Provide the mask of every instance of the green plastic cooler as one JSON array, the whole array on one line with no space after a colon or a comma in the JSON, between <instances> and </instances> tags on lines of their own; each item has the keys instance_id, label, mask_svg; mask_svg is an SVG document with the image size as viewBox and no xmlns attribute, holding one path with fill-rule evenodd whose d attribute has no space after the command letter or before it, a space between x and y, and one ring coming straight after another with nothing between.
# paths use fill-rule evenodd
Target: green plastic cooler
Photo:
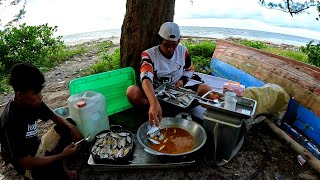
<instances>
[{"instance_id":1,"label":"green plastic cooler","mask_svg":"<svg viewBox=\"0 0 320 180\"><path fill-rule=\"evenodd\" d=\"M106 109L107 115L111 115L124 110L131 108L132 106L128 100L126 95L126 91L129 86L136 84L135 72L133 68L127 67L128 68L123 68L92 75L75 79L71 81L69 85L69 89L70 95L78 93L89 90L98 92L104 95L106 100Z\"/></svg>"}]
</instances>

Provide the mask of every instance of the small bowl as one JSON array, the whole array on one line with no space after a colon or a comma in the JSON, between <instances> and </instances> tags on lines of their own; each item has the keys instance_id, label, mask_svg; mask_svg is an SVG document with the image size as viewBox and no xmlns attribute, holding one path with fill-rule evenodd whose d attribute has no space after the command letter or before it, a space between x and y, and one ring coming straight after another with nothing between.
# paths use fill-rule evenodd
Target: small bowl
<instances>
[{"instance_id":1,"label":"small bowl","mask_svg":"<svg viewBox=\"0 0 320 180\"><path fill-rule=\"evenodd\" d=\"M69 108L67 106L65 107L61 107L54 110L53 111L54 113L61 117L67 119L65 118L70 118Z\"/></svg>"}]
</instances>

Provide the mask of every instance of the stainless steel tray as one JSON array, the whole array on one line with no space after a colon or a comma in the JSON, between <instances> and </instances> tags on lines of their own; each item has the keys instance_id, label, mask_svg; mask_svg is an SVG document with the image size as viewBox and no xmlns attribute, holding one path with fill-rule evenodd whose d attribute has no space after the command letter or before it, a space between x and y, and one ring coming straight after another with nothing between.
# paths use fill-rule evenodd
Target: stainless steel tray
<instances>
[{"instance_id":1,"label":"stainless steel tray","mask_svg":"<svg viewBox=\"0 0 320 180\"><path fill-rule=\"evenodd\" d=\"M196 93L191 90L182 88L174 88L176 87L169 85L171 84L164 84L155 89L155 93L156 97L160 100L174 105L179 107L184 108L188 107L192 102L195 99Z\"/></svg>"},{"instance_id":2,"label":"stainless steel tray","mask_svg":"<svg viewBox=\"0 0 320 180\"><path fill-rule=\"evenodd\" d=\"M233 116L245 119L247 119L253 116L255 112L257 102L255 100L247 98L236 96L237 103L236 104L236 111L231 111L223 108L222 102L224 101L224 94L219 93L214 91L210 91L203 95L199 101L201 105L201 106L206 108ZM209 96L213 93L217 95L221 98L216 100L211 100Z\"/></svg>"},{"instance_id":3,"label":"stainless steel tray","mask_svg":"<svg viewBox=\"0 0 320 180\"><path fill-rule=\"evenodd\" d=\"M91 155L90 156L88 160L88 165L90 165L96 172L111 171L117 170L134 169L141 169L139 168L148 169L154 169L171 168L175 168L182 167L194 164L196 160L192 157L186 156L182 156L182 157L178 159L173 159L171 156L170 159L160 159L164 157L160 156L157 156L150 154L146 152L145 151L143 147L140 143L136 143L138 142L136 135L134 135L134 146L133 157L132 161L129 162L129 164L115 164L99 163L95 162Z\"/></svg>"}]
</instances>

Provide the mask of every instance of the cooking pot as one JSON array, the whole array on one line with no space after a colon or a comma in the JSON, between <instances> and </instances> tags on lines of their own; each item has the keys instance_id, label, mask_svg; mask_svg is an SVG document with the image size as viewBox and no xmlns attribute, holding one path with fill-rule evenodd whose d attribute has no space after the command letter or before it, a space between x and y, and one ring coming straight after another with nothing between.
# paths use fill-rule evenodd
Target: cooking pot
<instances>
[{"instance_id":1,"label":"cooking pot","mask_svg":"<svg viewBox=\"0 0 320 180\"><path fill-rule=\"evenodd\" d=\"M149 130L149 122L146 122L140 126L137 132L137 138L139 142L144 148L145 151L151 154L155 155L176 156L186 155L195 152L201 148L205 143L207 139L207 135L203 127L197 123L191 120L189 120L177 117L166 117L161 119L161 128L179 128L183 129L187 131L192 135L194 140L194 144L191 151L186 152L182 153L174 154L165 153L156 151L150 148L149 147L150 142L148 140L146 135L148 130Z\"/></svg>"}]
</instances>

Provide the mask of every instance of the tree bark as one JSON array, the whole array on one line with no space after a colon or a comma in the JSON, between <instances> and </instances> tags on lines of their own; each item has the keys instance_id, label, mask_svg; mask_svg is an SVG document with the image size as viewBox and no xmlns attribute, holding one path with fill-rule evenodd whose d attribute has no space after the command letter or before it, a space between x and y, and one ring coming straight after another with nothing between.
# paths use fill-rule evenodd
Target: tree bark
<instances>
[{"instance_id":1,"label":"tree bark","mask_svg":"<svg viewBox=\"0 0 320 180\"><path fill-rule=\"evenodd\" d=\"M138 75L139 71L139 66L141 58L141 53L145 50L158 44L156 36L162 23L169 21L173 21L174 12L175 0L127 0L125 17L121 28L120 51L121 60L120 67L133 67Z\"/></svg>"}]
</instances>

